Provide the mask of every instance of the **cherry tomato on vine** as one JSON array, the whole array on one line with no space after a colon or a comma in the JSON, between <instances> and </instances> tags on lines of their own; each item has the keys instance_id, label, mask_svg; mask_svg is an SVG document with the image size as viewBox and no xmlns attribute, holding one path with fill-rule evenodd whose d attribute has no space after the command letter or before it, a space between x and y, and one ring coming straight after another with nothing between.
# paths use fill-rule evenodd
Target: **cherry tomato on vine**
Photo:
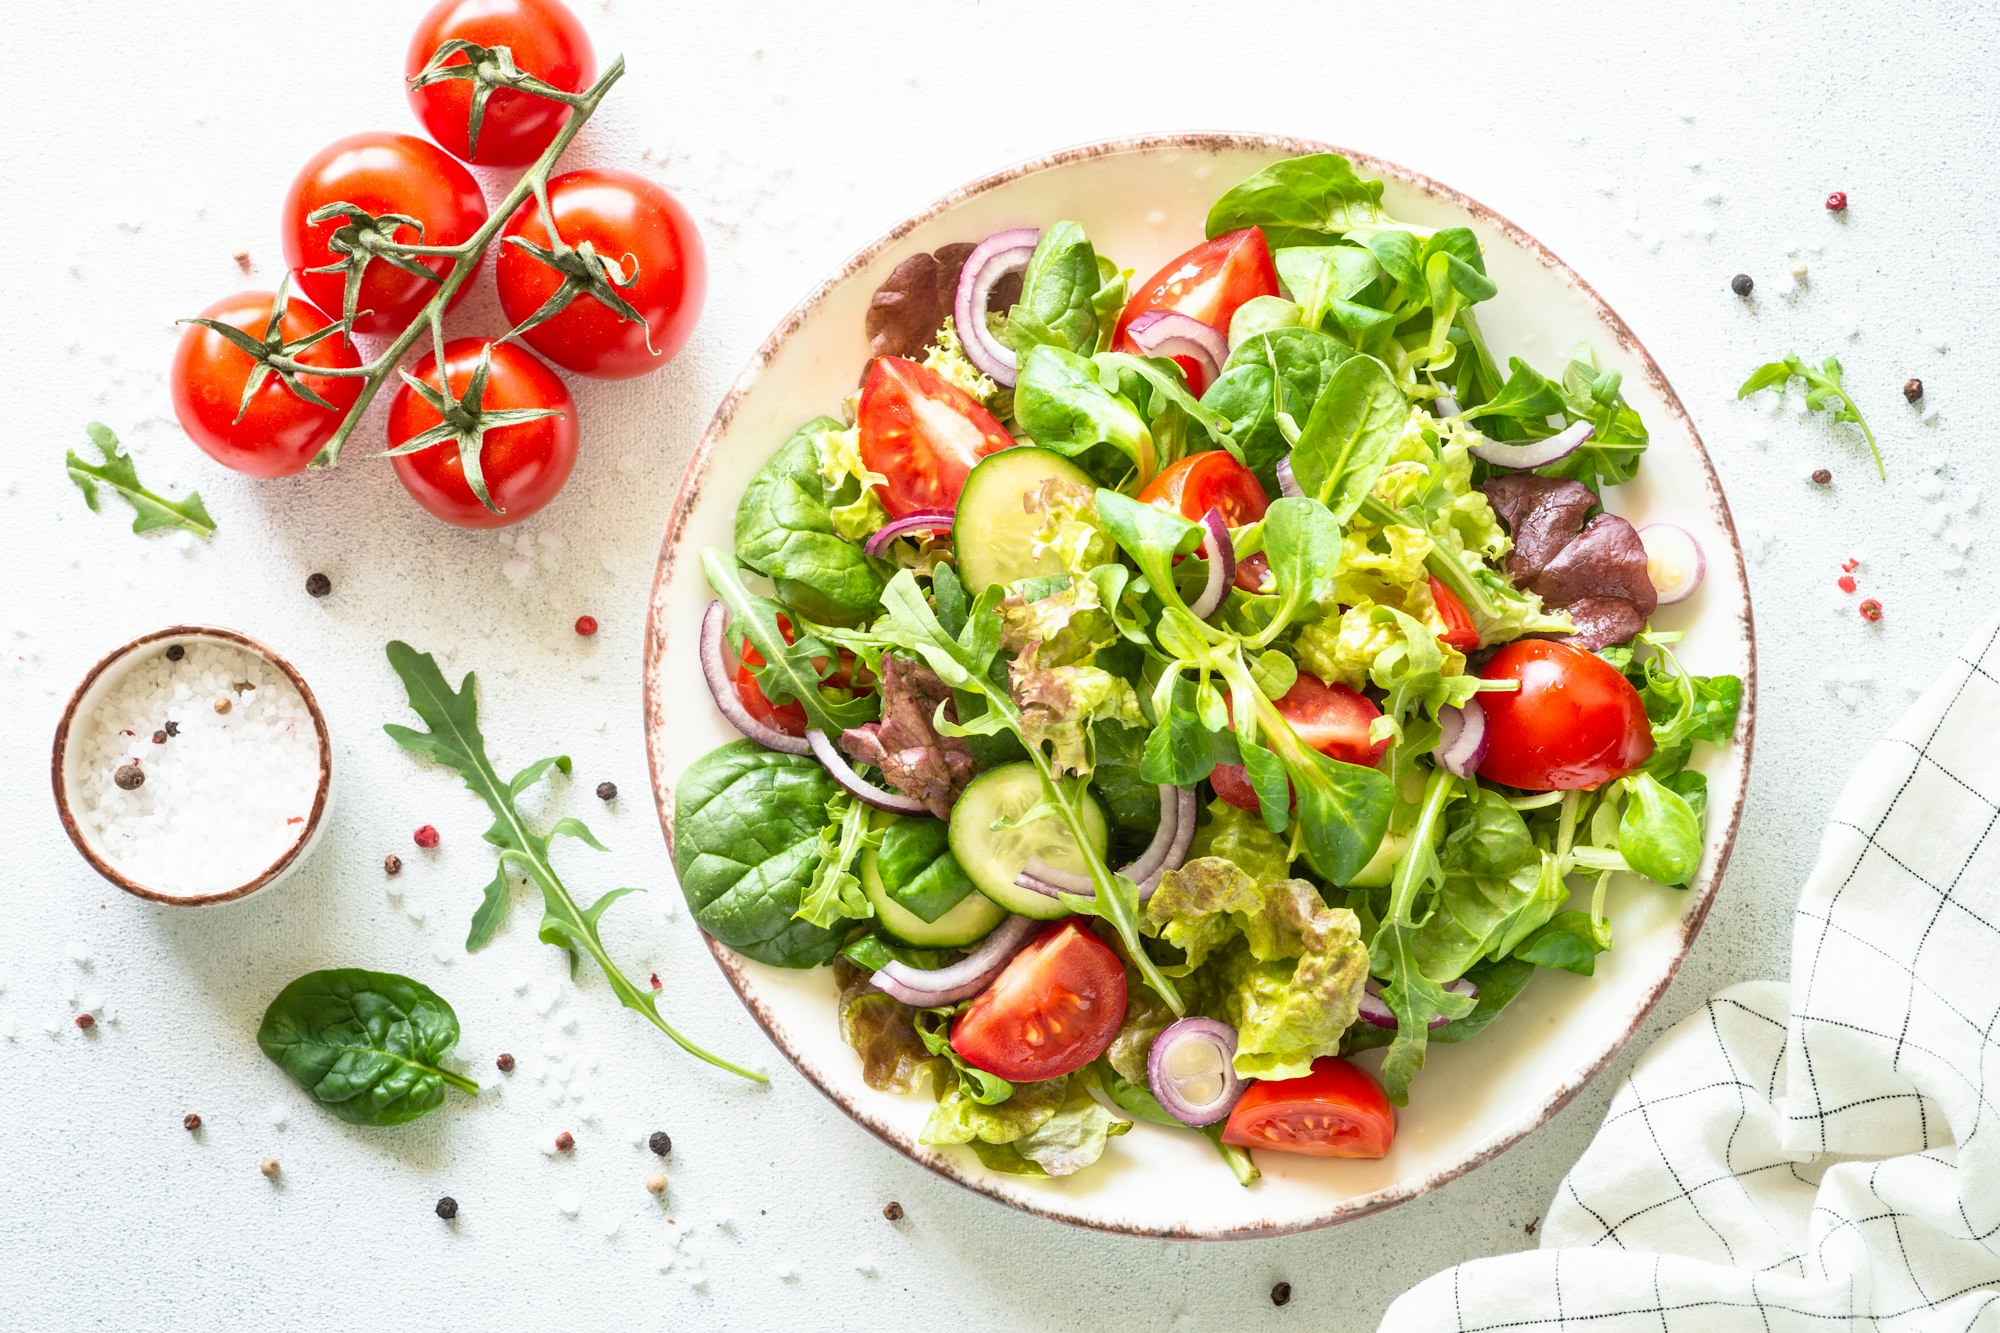
<instances>
[{"instance_id":1,"label":"cherry tomato on vine","mask_svg":"<svg viewBox=\"0 0 2000 1333\"><path fill-rule=\"evenodd\" d=\"M953 1023L949 1040L961 1057L978 1068L1015 1082L1052 1079L1090 1063L1108 1047L1123 1020L1127 995L1124 966L1113 950L1073 918L1047 928L1019 952Z\"/></svg>"},{"instance_id":2,"label":"cherry tomato on vine","mask_svg":"<svg viewBox=\"0 0 2000 1333\"><path fill-rule=\"evenodd\" d=\"M1332 759L1363 766L1375 766L1387 750L1388 740L1372 741L1368 735L1373 720L1381 715L1381 709L1367 697L1343 685L1326 683L1309 673L1301 672L1291 689L1272 703L1304 743ZM1218 797L1237 808L1255 812L1260 806L1241 765L1218 765L1209 777Z\"/></svg>"},{"instance_id":3,"label":"cherry tomato on vine","mask_svg":"<svg viewBox=\"0 0 2000 1333\"><path fill-rule=\"evenodd\" d=\"M893 518L924 510L954 510L971 468L982 458L1016 443L992 413L966 392L918 362L886 355L873 361L864 384L858 405L859 451L866 468L886 478L875 488L886 510Z\"/></svg>"},{"instance_id":4,"label":"cherry tomato on vine","mask_svg":"<svg viewBox=\"0 0 2000 1333\"><path fill-rule=\"evenodd\" d=\"M315 224L307 220L315 210L332 203L348 203L374 217L401 213L424 223L422 235L407 224L394 229L393 239L404 243L440 246L457 244L469 238L487 219L487 205L475 180L463 165L429 142L404 133L366 132L335 141L309 159L292 182L282 206L281 229L286 265L298 272L299 289L314 303L334 313L342 311L346 273L308 271L343 261L330 244L349 218L335 217ZM355 332L372 334L400 331L437 290L437 284L376 257L367 264L357 294ZM449 260L435 256L419 262L441 278L449 269ZM466 282L455 292L452 305L463 299L471 284Z\"/></svg>"},{"instance_id":5,"label":"cherry tomato on vine","mask_svg":"<svg viewBox=\"0 0 2000 1333\"><path fill-rule=\"evenodd\" d=\"M685 345L701 313L707 285L705 253L695 221L669 191L643 177L623 171L585 169L555 177L548 184L549 203L562 244L574 250L588 243L597 257L618 267L621 277L610 280L615 293L637 311L643 322L632 321L585 291L555 315L520 335L523 341L559 366L597 378L626 378L658 369ZM513 243L514 237L553 250L538 204L530 197L507 222L497 251L496 276L503 313L515 325L536 311L563 285L564 275Z\"/></svg>"},{"instance_id":6,"label":"cherry tomato on vine","mask_svg":"<svg viewBox=\"0 0 2000 1333\"><path fill-rule=\"evenodd\" d=\"M1361 1068L1332 1056L1314 1060L1309 1074L1295 1079L1256 1081L1245 1091L1230 1114L1221 1139L1225 1144L1244 1148L1273 1150L1320 1157L1379 1158L1386 1155L1394 1139L1396 1114L1379 1084Z\"/></svg>"},{"instance_id":7,"label":"cherry tomato on vine","mask_svg":"<svg viewBox=\"0 0 2000 1333\"><path fill-rule=\"evenodd\" d=\"M463 40L488 49L506 46L516 68L564 92L577 93L589 87L597 75L594 52L586 32L574 14L557 0L441 0L419 23L406 54L405 75L416 79L445 41ZM431 138L454 157L484 166L519 167L533 163L562 130L572 110L558 101L503 87L494 89L487 100L475 150L468 133L475 81L448 79L406 88L409 103ZM468 64L466 52L456 52L443 63L447 66Z\"/></svg>"},{"instance_id":8,"label":"cherry tomato on vine","mask_svg":"<svg viewBox=\"0 0 2000 1333\"><path fill-rule=\"evenodd\" d=\"M212 458L235 471L258 477L278 477L300 473L333 435L360 392L362 379L301 376L301 381L333 406L331 411L298 397L274 374L267 375L244 411L243 393L255 363L251 356L211 329L189 323L182 333L171 364L170 387L177 418L192 440ZM273 292L249 291L215 302L202 315L263 339L275 301ZM329 317L310 302L290 296L280 321L278 337L288 344L329 324ZM350 343L335 334L295 354L307 365L354 369L361 363Z\"/></svg>"},{"instance_id":9,"label":"cherry tomato on vine","mask_svg":"<svg viewBox=\"0 0 2000 1333\"><path fill-rule=\"evenodd\" d=\"M394 456L391 461L399 480L421 506L444 521L461 527L490 528L516 523L541 509L563 488L577 455L579 433L575 405L560 378L532 355L511 343L491 344L490 375L480 406L486 410L553 408L563 414L494 428L484 434L479 470L500 513L488 509L471 490L457 447L450 439L414 453ZM392 448L439 424L441 415L406 384L397 392L390 409L386 436ZM467 337L449 342L444 349L449 395L463 396L487 342ZM435 354L427 354L412 373L435 389L439 384Z\"/></svg>"},{"instance_id":10,"label":"cherry tomato on vine","mask_svg":"<svg viewBox=\"0 0 2000 1333\"><path fill-rule=\"evenodd\" d=\"M1654 747L1650 723L1642 698L1622 673L1601 657L1558 641L1520 640L1501 647L1480 673L1485 680L1517 680L1518 690L1480 693L1488 734L1488 751L1477 771L1483 779L1529 790L1590 789L1629 772L1650 757Z\"/></svg>"},{"instance_id":11,"label":"cherry tomato on vine","mask_svg":"<svg viewBox=\"0 0 2000 1333\"><path fill-rule=\"evenodd\" d=\"M1127 328L1138 315L1158 309L1187 315L1226 335L1235 311L1255 296L1279 294L1278 277L1269 247L1260 229L1251 227L1201 242L1167 264L1142 285L1135 288L1116 324L1112 348L1133 354L1143 352L1127 334ZM1205 388L1194 360L1180 356L1174 359L1188 376L1191 389L1199 395Z\"/></svg>"}]
</instances>

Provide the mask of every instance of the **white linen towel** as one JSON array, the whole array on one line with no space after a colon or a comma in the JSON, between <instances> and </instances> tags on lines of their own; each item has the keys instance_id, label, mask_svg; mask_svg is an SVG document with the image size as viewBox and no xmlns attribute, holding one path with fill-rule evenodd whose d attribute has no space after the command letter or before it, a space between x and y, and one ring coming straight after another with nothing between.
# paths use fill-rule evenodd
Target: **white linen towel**
<instances>
[{"instance_id":1,"label":"white linen towel","mask_svg":"<svg viewBox=\"0 0 2000 1333\"><path fill-rule=\"evenodd\" d=\"M1631 1072L1592 1143L1551 1202L1538 1251L1473 1261L1430 1278L1393 1304L1381 1327L1394 1333L1717 1331L1943 1330L2000 1333L2000 621L1978 633L1852 776L1828 823L1819 858L1795 913L1791 983L1759 981L1728 988L1663 1036Z\"/></svg>"}]
</instances>

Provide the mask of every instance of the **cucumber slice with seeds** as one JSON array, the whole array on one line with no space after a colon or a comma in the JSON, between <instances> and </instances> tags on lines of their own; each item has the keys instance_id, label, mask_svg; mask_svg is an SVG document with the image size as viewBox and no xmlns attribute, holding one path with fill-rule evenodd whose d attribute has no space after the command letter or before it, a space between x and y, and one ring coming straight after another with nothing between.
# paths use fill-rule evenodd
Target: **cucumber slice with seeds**
<instances>
[{"instance_id":1,"label":"cucumber slice with seeds","mask_svg":"<svg viewBox=\"0 0 2000 1333\"><path fill-rule=\"evenodd\" d=\"M1045 481L1055 477L1095 488L1089 476L1063 456L1041 447L1023 445L1001 450L982 459L969 473L957 503L953 537L955 561L969 594L975 598L986 587L1031 577L1060 575L1066 572L1053 552L1035 555L1032 541L1042 518L1027 511L1024 501Z\"/></svg>"}]
</instances>

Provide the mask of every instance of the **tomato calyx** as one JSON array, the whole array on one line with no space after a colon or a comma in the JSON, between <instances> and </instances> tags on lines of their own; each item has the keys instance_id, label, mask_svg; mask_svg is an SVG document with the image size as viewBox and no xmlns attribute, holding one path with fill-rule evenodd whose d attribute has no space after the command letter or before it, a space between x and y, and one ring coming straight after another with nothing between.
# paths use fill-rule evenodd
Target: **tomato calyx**
<instances>
[{"instance_id":1,"label":"tomato calyx","mask_svg":"<svg viewBox=\"0 0 2000 1333\"><path fill-rule=\"evenodd\" d=\"M486 431L551 417L564 416L559 408L488 409L482 406L491 371L492 343L482 347L478 363L463 394L455 398L450 394L443 347L439 348L436 358L441 388L436 388L406 370L398 370L406 385L442 418L439 423L384 453L385 458L410 454L451 441L457 449L465 479L475 496L495 515L506 512L490 495L480 464Z\"/></svg>"},{"instance_id":2,"label":"tomato calyx","mask_svg":"<svg viewBox=\"0 0 2000 1333\"><path fill-rule=\"evenodd\" d=\"M442 43L418 73L407 80L413 89L451 81L467 81L473 84L468 121L468 150L474 157L488 102L494 92L503 88L578 108L584 98L554 86L516 66L512 51L507 45L484 46L468 40L454 38ZM465 58L461 63L450 63L453 57L462 54Z\"/></svg>"},{"instance_id":3,"label":"tomato calyx","mask_svg":"<svg viewBox=\"0 0 2000 1333\"><path fill-rule=\"evenodd\" d=\"M209 317L190 317L177 322L198 325L216 333L249 356L253 362L235 420L240 422L268 377L274 373L295 397L328 411L340 411L300 379L302 373L336 378L347 372L335 368L310 366L296 360L297 354L311 348L336 333L348 333L352 320L339 319L287 343L281 336L281 324L290 300L290 276L288 272L278 286L262 338L229 324Z\"/></svg>"},{"instance_id":4,"label":"tomato calyx","mask_svg":"<svg viewBox=\"0 0 2000 1333\"><path fill-rule=\"evenodd\" d=\"M425 228L421 219L402 213L372 214L356 205L337 200L308 213L307 222L317 225L342 217L346 220L327 239L327 248L342 258L333 263L304 270L309 273L344 273L342 321L350 330L359 313L358 300L367 266L379 260L436 286L443 282L437 271L412 256L395 234L405 228L413 229L420 244Z\"/></svg>"},{"instance_id":5,"label":"tomato calyx","mask_svg":"<svg viewBox=\"0 0 2000 1333\"><path fill-rule=\"evenodd\" d=\"M539 201L543 223L555 246L544 247L520 235L505 236L504 243L513 245L562 276L562 283L545 301L504 335L512 339L556 316L580 296L589 296L627 322L641 325L649 354L654 352L650 328L644 316L617 289L631 286L639 276L638 259L629 253L617 260L599 254L588 238L573 247L562 240L544 196Z\"/></svg>"}]
</instances>

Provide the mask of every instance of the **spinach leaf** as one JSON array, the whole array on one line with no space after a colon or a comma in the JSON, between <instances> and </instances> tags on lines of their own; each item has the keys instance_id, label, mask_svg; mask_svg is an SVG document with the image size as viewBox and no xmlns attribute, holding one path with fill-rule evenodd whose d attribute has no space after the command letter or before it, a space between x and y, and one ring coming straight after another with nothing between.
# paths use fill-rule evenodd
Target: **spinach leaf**
<instances>
[{"instance_id":1,"label":"spinach leaf","mask_svg":"<svg viewBox=\"0 0 2000 1333\"><path fill-rule=\"evenodd\" d=\"M1146 780L1142 770L1143 749L1150 735L1147 729L1109 722L1094 729L1095 761L1090 785L1104 807L1114 828L1120 835L1129 836L1142 845L1156 830L1160 815L1159 784Z\"/></svg>"},{"instance_id":2,"label":"spinach leaf","mask_svg":"<svg viewBox=\"0 0 2000 1333\"><path fill-rule=\"evenodd\" d=\"M1212 207L1205 227L1210 238L1250 226L1275 227L1339 234L1378 227L1388 220L1382 207L1383 183L1359 178L1346 158L1330 152L1297 157L1272 164L1225 193Z\"/></svg>"},{"instance_id":3,"label":"spinach leaf","mask_svg":"<svg viewBox=\"0 0 2000 1333\"><path fill-rule=\"evenodd\" d=\"M1588 976L1594 974L1594 956L1612 947L1609 935L1588 912L1571 909L1559 913L1519 945L1513 952L1512 957L1527 963Z\"/></svg>"},{"instance_id":4,"label":"spinach leaf","mask_svg":"<svg viewBox=\"0 0 2000 1333\"><path fill-rule=\"evenodd\" d=\"M783 967L814 967L829 961L840 948L842 934L797 918L803 896L820 861L820 837L837 785L815 759L767 750L746 739L728 743L697 760L683 774L677 788L674 827L675 864L682 890L696 923L707 935L755 960Z\"/></svg>"},{"instance_id":5,"label":"spinach leaf","mask_svg":"<svg viewBox=\"0 0 2000 1333\"><path fill-rule=\"evenodd\" d=\"M842 431L841 423L823 416L801 426L749 483L737 508L734 537L737 555L744 565L771 578L780 598L810 618L840 624L854 623L878 605L885 578L859 547L837 536L818 464L816 437L823 431Z\"/></svg>"},{"instance_id":6,"label":"spinach leaf","mask_svg":"<svg viewBox=\"0 0 2000 1333\"><path fill-rule=\"evenodd\" d=\"M901 961L907 966L921 970L933 970L947 965L951 957L950 951L916 948L889 941L876 934L864 934L844 946L840 952L839 958L871 974L893 960Z\"/></svg>"},{"instance_id":7,"label":"spinach leaf","mask_svg":"<svg viewBox=\"0 0 2000 1333\"><path fill-rule=\"evenodd\" d=\"M368 1126L399 1125L422 1117L442 1105L447 1084L473 1096L480 1090L474 1081L441 1066L461 1035L453 1007L426 986L404 976L352 968L313 971L288 984L268 1006L256 1035L260 1049L325 1108L347 1123Z\"/></svg>"},{"instance_id":8,"label":"spinach leaf","mask_svg":"<svg viewBox=\"0 0 2000 1333\"><path fill-rule=\"evenodd\" d=\"M66 453L66 471L73 482L79 487L91 512L99 512L99 486L107 488L124 499L133 509L132 531L137 534L164 527L179 527L205 539L212 536L217 528L197 493L191 490L183 501L172 501L143 487L131 455L123 449L116 435L104 424L92 421L84 428L103 459L98 464L87 461L72 450Z\"/></svg>"},{"instance_id":9,"label":"spinach leaf","mask_svg":"<svg viewBox=\"0 0 2000 1333\"><path fill-rule=\"evenodd\" d=\"M1355 296L1384 273L1382 266L1368 248L1352 245L1286 247L1274 251L1273 258L1278 274L1302 312L1299 323L1306 329L1318 329L1336 302Z\"/></svg>"},{"instance_id":10,"label":"spinach leaf","mask_svg":"<svg viewBox=\"0 0 2000 1333\"><path fill-rule=\"evenodd\" d=\"M883 829L875 864L884 889L891 899L926 922L934 922L977 890L949 849L947 824L929 816L893 818Z\"/></svg>"},{"instance_id":11,"label":"spinach leaf","mask_svg":"<svg viewBox=\"0 0 2000 1333\"><path fill-rule=\"evenodd\" d=\"M1371 492L1410 419L1408 404L1389 373L1373 358L1355 357L1337 366L1302 429L1291 456L1293 474L1304 494L1325 504L1339 523L1345 524Z\"/></svg>"},{"instance_id":12,"label":"spinach leaf","mask_svg":"<svg viewBox=\"0 0 2000 1333\"><path fill-rule=\"evenodd\" d=\"M1702 852L1702 825L1685 798L1642 770L1624 779L1627 801L1620 819L1617 837L1618 852L1632 869L1669 886L1684 886L1691 882Z\"/></svg>"},{"instance_id":13,"label":"spinach leaf","mask_svg":"<svg viewBox=\"0 0 2000 1333\"><path fill-rule=\"evenodd\" d=\"M1459 977L1480 959L1501 959L1554 916L1569 894L1556 857L1539 853L1503 875L1448 875L1443 882L1429 918L1420 926L1415 943L1415 956L1426 977L1442 982Z\"/></svg>"},{"instance_id":14,"label":"spinach leaf","mask_svg":"<svg viewBox=\"0 0 2000 1333\"><path fill-rule=\"evenodd\" d=\"M1234 349L1221 375L1204 394L1201 402L1229 422L1230 435L1246 466L1261 472L1268 469L1288 452L1336 367L1356 354L1341 341L1314 328L1287 328L1253 335Z\"/></svg>"},{"instance_id":15,"label":"spinach leaf","mask_svg":"<svg viewBox=\"0 0 2000 1333\"><path fill-rule=\"evenodd\" d=\"M1065 349L1041 344L1024 355L1015 391L1014 414L1020 429L1036 443L1071 458L1085 456L1101 446L1114 450L1131 469L1150 476L1156 455L1150 428L1131 401L1103 386L1091 361Z\"/></svg>"},{"instance_id":16,"label":"spinach leaf","mask_svg":"<svg viewBox=\"0 0 2000 1333\"><path fill-rule=\"evenodd\" d=\"M1055 345L1084 356L1094 351L1099 340L1098 318L1094 305L1101 283L1097 256L1079 223L1061 220L1044 229L1024 271L1021 297L1007 316L1004 335L1022 356L1038 345Z\"/></svg>"}]
</instances>

